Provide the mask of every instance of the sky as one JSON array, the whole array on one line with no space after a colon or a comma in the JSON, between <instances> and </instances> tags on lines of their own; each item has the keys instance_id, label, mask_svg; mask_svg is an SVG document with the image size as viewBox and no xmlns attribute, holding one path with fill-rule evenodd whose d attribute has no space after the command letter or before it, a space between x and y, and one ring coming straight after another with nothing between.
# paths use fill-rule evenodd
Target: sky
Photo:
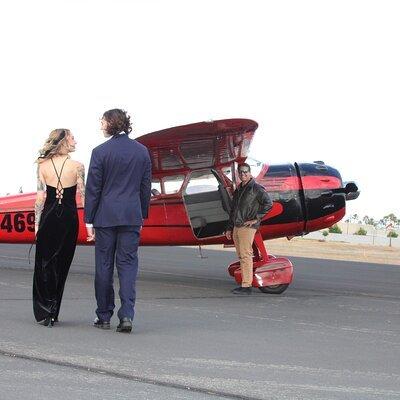
<instances>
[{"instance_id":1,"label":"sky","mask_svg":"<svg viewBox=\"0 0 400 400\"><path fill-rule=\"evenodd\" d=\"M164 128L212 119L247 118L256 120L259 124L250 152L251 156L267 163L322 161L340 171L344 181L356 181L362 193L357 200L348 203L347 213L371 216L378 219L391 212L400 217L399 146L395 141L400 132L400 3L396 1L331 1L205 0L201 1L111 0L16 0L2 4L0 17L1 57L0 68L1 146L0 169L0 194L15 193L22 185L24 192L35 190L35 157L53 128L71 128L78 143L74 157L88 165L91 149L102 142L99 120L105 110L116 107L128 110L133 120L133 137Z\"/></svg>"}]
</instances>

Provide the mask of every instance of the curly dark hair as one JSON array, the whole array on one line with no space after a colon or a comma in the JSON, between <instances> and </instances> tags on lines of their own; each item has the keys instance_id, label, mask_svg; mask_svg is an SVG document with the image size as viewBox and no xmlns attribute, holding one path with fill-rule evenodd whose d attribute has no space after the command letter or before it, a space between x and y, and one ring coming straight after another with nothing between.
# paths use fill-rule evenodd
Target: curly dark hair
<instances>
[{"instance_id":1,"label":"curly dark hair","mask_svg":"<svg viewBox=\"0 0 400 400\"><path fill-rule=\"evenodd\" d=\"M121 132L125 132L125 134L129 134L132 130L130 119L130 117L127 112L121 109L112 109L107 111L103 114L103 118L107 123L107 135L113 136Z\"/></svg>"}]
</instances>

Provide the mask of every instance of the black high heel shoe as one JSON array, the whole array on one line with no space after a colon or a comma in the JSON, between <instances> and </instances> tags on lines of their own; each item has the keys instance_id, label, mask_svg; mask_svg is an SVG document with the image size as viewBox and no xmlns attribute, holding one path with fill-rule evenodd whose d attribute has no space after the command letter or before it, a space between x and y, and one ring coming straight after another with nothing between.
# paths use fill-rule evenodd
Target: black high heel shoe
<instances>
[{"instance_id":1,"label":"black high heel shoe","mask_svg":"<svg viewBox=\"0 0 400 400\"><path fill-rule=\"evenodd\" d=\"M50 328L52 328L54 326L55 320L53 317L50 316L48 317L47 318L43 320L42 324L47 327Z\"/></svg>"}]
</instances>

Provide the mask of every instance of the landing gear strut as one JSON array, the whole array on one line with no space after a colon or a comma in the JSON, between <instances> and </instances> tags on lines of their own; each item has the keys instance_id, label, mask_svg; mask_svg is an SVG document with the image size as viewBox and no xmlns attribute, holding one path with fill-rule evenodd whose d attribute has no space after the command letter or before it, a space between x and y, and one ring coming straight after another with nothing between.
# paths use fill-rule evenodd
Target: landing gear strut
<instances>
[{"instance_id":1,"label":"landing gear strut","mask_svg":"<svg viewBox=\"0 0 400 400\"><path fill-rule=\"evenodd\" d=\"M257 232L254 239L253 246L253 279L252 286L258 288L261 292L271 294L280 294L284 292L292 281L293 275L293 265L289 259L282 257L276 257L267 253L261 234ZM229 265L228 270L229 274L234 277L237 283L241 284L242 279L240 267L240 262L237 261Z\"/></svg>"}]
</instances>

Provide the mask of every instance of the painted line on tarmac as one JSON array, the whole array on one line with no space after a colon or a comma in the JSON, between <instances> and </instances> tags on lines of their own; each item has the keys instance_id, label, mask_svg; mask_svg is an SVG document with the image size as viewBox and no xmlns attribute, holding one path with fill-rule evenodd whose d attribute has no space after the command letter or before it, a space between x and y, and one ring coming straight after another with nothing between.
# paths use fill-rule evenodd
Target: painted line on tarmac
<instances>
[{"instance_id":1,"label":"painted line on tarmac","mask_svg":"<svg viewBox=\"0 0 400 400\"><path fill-rule=\"evenodd\" d=\"M105 375L116 378L163 387L178 389L189 392L194 392L204 394L211 396L221 397L229 399L252 400L262 400L261 398L238 395L221 391L206 389L200 387L183 385L139 376L135 375L131 375L101 368L93 367L89 367L65 361L54 360L42 357L32 356L2 349L0 349L0 356L15 358L36 362L40 362L52 365L66 367L80 371L82 371Z\"/></svg>"},{"instance_id":2,"label":"painted line on tarmac","mask_svg":"<svg viewBox=\"0 0 400 400\"><path fill-rule=\"evenodd\" d=\"M80 371L88 372L105 375L116 378L163 387L171 388L189 392L194 392L217 397L230 399L251 400L262 400L262 398L232 394L226 392L179 384L127 374L100 368L93 367L89 367L64 361L54 360L21 354L0 349L0 356L16 358L36 362L40 362L52 365L66 367ZM381 398L394 398L398 399L398 391L387 389L380 389L373 387L331 386L327 385L303 384L291 384L274 381L265 381L269 386L270 389L279 390L283 392L290 392L290 398L295 399L305 398L303 393L298 391L326 394L326 393L335 394L378 396Z\"/></svg>"}]
</instances>

